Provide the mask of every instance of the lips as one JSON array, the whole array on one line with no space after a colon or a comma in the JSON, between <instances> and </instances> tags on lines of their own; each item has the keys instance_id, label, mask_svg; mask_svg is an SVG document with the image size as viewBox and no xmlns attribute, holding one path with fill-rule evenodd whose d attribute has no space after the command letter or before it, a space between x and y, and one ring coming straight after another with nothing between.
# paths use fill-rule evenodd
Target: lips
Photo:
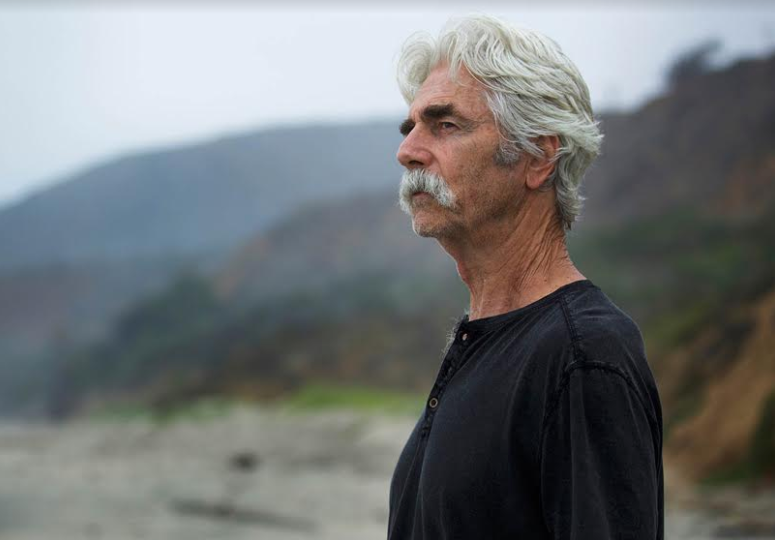
<instances>
[{"instance_id":1,"label":"lips","mask_svg":"<svg viewBox=\"0 0 775 540\"><path fill-rule=\"evenodd\" d=\"M432 195L423 191L419 191L412 194L411 198L411 202L414 207L427 206L429 202L436 200Z\"/></svg>"}]
</instances>

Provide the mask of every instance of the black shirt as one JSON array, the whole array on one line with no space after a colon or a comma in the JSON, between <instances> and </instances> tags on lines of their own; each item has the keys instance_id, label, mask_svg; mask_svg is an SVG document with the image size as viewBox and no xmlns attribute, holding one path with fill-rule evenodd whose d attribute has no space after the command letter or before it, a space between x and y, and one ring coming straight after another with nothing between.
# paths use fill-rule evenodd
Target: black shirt
<instances>
[{"instance_id":1,"label":"black shirt","mask_svg":"<svg viewBox=\"0 0 775 540\"><path fill-rule=\"evenodd\" d=\"M588 280L572 283L521 309L493 317L459 322L424 410L400 456L391 483L388 540L496 539L527 540L557 539L624 540L663 540L662 416L657 388L646 360L641 334L633 321Z\"/></svg>"}]
</instances>

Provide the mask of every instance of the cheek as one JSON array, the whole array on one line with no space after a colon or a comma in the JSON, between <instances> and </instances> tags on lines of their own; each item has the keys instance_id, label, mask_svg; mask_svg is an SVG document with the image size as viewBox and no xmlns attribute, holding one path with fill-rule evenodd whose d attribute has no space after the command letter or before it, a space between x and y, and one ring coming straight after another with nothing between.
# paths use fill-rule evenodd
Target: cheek
<instances>
[{"instance_id":1,"label":"cheek","mask_svg":"<svg viewBox=\"0 0 775 540\"><path fill-rule=\"evenodd\" d=\"M485 166L485 161L483 158L485 154L485 149L479 144L471 142L457 145L457 149L450 153L450 163L454 163L452 173L462 178L468 179L480 176L484 170Z\"/></svg>"},{"instance_id":2,"label":"cheek","mask_svg":"<svg viewBox=\"0 0 775 540\"><path fill-rule=\"evenodd\" d=\"M475 213L480 213L493 206L505 197L509 197L504 191L511 193L513 186L503 185L506 180L505 168L495 165L495 158L497 151L497 143L490 139L486 141L476 140L452 141L445 151L447 167L442 173L448 181L450 187L462 205L465 212L469 210Z\"/></svg>"}]
</instances>

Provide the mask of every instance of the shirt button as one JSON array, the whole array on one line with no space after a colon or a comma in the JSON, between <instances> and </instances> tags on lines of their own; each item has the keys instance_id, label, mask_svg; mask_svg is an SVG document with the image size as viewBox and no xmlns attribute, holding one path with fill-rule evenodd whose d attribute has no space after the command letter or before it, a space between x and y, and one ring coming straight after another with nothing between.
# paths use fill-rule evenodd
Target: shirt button
<instances>
[{"instance_id":1,"label":"shirt button","mask_svg":"<svg viewBox=\"0 0 775 540\"><path fill-rule=\"evenodd\" d=\"M434 397L429 400L428 404L431 409L435 409L438 405L439 401L437 398Z\"/></svg>"},{"instance_id":2,"label":"shirt button","mask_svg":"<svg viewBox=\"0 0 775 540\"><path fill-rule=\"evenodd\" d=\"M462 341L466 341L468 339L468 335L467 333L463 333L461 336Z\"/></svg>"}]
</instances>

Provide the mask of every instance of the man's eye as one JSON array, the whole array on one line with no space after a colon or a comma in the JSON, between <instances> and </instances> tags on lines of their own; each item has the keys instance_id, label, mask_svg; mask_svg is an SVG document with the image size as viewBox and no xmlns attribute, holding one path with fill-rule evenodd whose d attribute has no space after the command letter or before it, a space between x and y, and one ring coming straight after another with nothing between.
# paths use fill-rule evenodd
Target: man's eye
<instances>
[{"instance_id":1,"label":"man's eye","mask_svg":"<svg viewBox=\"0 0 775 540\"><path fill-rule=\"evenodd\" d=\"M440 129L445 130L452 130L457 128L457 127L454 123L450 122L446 122L442 121L438 125Z\"/></svg>"}]
</instances>

